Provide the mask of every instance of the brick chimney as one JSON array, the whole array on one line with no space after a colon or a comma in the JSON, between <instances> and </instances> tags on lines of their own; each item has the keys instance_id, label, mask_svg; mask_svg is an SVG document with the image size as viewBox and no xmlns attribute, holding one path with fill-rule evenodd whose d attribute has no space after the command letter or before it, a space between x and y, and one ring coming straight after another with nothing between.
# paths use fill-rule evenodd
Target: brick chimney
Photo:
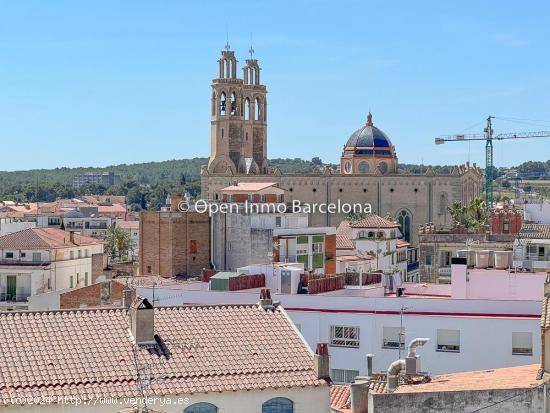
<instances>
[{"instance_id":1,"label":"brick chimney","mask_svg":"<svg viewBox=\"0 0 550 413\"><path fill-rule=\"evenodd\" d=\"M151 303L145 298L137 298L131 305L129 309L130 323L130 330L136 345L148 345L155 344L156 342L154 334L154 309Z\"/></svg>"},{"instance_id":2,"label":"brick chimney","mask_svg":"<svg viewBox=\"0 0 550 413\"><path fill-rule=\"evenodd\" d=\"M260 299L258 305L265 310L274 308L273 301L271 297L270 290L266 288L262 288L260 292Z\"/></svg>"},{"instance_id":3,"label":"brick chimney","mask_svg":"<svg viewBox=\"0 0 550 413\"><path fill-rule=\"evenodd\" d=\"M330 381L330 368L328 347L328 343L318 343L316 349L314 356L314 368L317 378L326 380Z\"/></svg>"}]
</instances>

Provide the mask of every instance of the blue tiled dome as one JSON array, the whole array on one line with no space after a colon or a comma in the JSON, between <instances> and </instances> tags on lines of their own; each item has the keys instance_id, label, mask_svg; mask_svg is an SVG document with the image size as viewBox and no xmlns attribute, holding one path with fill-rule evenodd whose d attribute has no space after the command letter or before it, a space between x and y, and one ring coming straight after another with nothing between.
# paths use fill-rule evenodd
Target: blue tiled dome
<instances>
[{"instance_id":1,"label":"blue tiled dome","mask_svg":"<svg viewBox=\"0 0 550 413\"><path fill-rule=\"evenodd\" d=\"M391 155L393 146L388 136L381 130L373 125L372 120L372 115L369 113L366 125L356 131L351 135L346 144L347 153L354 153L358 155L376 154L387 155ZM360 147L370 149L355 149Z\"/></svg>"}]
</instances>

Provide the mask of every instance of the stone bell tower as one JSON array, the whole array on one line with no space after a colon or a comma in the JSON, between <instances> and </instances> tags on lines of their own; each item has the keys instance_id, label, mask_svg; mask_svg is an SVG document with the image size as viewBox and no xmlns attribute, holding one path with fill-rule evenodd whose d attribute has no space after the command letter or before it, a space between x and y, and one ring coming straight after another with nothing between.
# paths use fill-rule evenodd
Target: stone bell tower
<instances>
[{"instance_id":1,"label":"stone bell tower","mask_svg":"<svg viewBox=\"0 0 550 413\"><path fill-rule=\"evenodd\" d=\"M256 59L247 59L243 71L244 80L237 78L237 61L233 52L227 44L225 50L220 53L218 77L212 83L211 120L211 153L208 165L208 173L225 173L229 171L234 174L264 174L268 173L267 148L267 136L266 87L260 84L260 68Z\"/></svg>"}]
</instances>

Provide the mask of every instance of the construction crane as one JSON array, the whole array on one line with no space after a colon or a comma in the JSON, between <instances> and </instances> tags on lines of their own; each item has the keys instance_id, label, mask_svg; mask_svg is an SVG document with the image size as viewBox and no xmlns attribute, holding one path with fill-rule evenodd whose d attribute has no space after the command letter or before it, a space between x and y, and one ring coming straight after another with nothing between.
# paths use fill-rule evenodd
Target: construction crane
<instances>
[{"instance_id":1,"label":"construction crane","mask_svg":"<svg viewBox=\"0 0 550 413\"><path fill-rule=\"evenodd\" d=\"M435 138L435 144L440 145L446 142L475 141L486 141L486 156L485 179L485 195L487 208L491 208L493 201L493 184L494 180L493 157L493 140L524 139L542 137L550 137L550 131L525 132L515 133L504 133L493 136L492 121L495 116L490 116L486 119L487 125L483 133L467 134L445 135Z\"/></svg>"}]
</instances>

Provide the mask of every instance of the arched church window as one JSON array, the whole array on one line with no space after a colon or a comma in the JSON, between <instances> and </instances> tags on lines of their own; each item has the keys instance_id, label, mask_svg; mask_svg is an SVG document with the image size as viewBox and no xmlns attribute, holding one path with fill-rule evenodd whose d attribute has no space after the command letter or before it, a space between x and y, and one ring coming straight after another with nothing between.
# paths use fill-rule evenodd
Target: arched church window
<instances>
[{"instance_id":1,"label":"arched church window","mask_svg":"<svg viewBox=\"0 0 550 413\"><path fill-rule=\"evenodd\" d=\"M245 99L244 108L244 120L249 120L250 118L250 102L249 98L247 98Z\"/></svg>"},{"instance_id":2,"label":"arched church window","mask_svg":"<svg viewBox=\"0 0 550 413\"><path fill-rule=\"evenodd\" d=\"M403 210L398 213L398 215L397 219L400 226L401 238L408 242L410 242L411 238L411 234L412 220L411 216L409 212L405 210Z\"/></svg>"},{"instance_id":3,"label":"arched church window","mask_svg":"<svg viewBox=\"0 0 550 413\"><path fill-rule=\"evenodd\" d=\"M363 161L361 161L358 166L359 173L364 174L368 173L369 171L369 165L367 162Z\"/></svg>"},{"instance_id":4,"label":"arched church window","mask_svg":"<svg viewBox=\"0 0 550 413\"><path fill-rule=\"evenodd\" d=\"M231 95L231 103L230 114L232 115L236 115L237 113L237 107L236 96L234 92Z\"/></svg>"},{"instance_id":5,"label":"arched church window","mask_svg":"<svg viewBox=\"0 0 550 413\"><path fill-rule=\"evenodd\" d=\"M220 115L226 115L226 96L225 92L222 92L220 98Z\"/></svg>"},{"instance_id":6,"label":"arched church window","mask_svg":"<svg viewBox=\"0 0 550 413\"><path fill-rule=\"evenodd\" d=\"M254 120L260 120L261 110L260 105L260 101L257 97L255 100L254 107Z\"/></svg>"}]
</instances>

